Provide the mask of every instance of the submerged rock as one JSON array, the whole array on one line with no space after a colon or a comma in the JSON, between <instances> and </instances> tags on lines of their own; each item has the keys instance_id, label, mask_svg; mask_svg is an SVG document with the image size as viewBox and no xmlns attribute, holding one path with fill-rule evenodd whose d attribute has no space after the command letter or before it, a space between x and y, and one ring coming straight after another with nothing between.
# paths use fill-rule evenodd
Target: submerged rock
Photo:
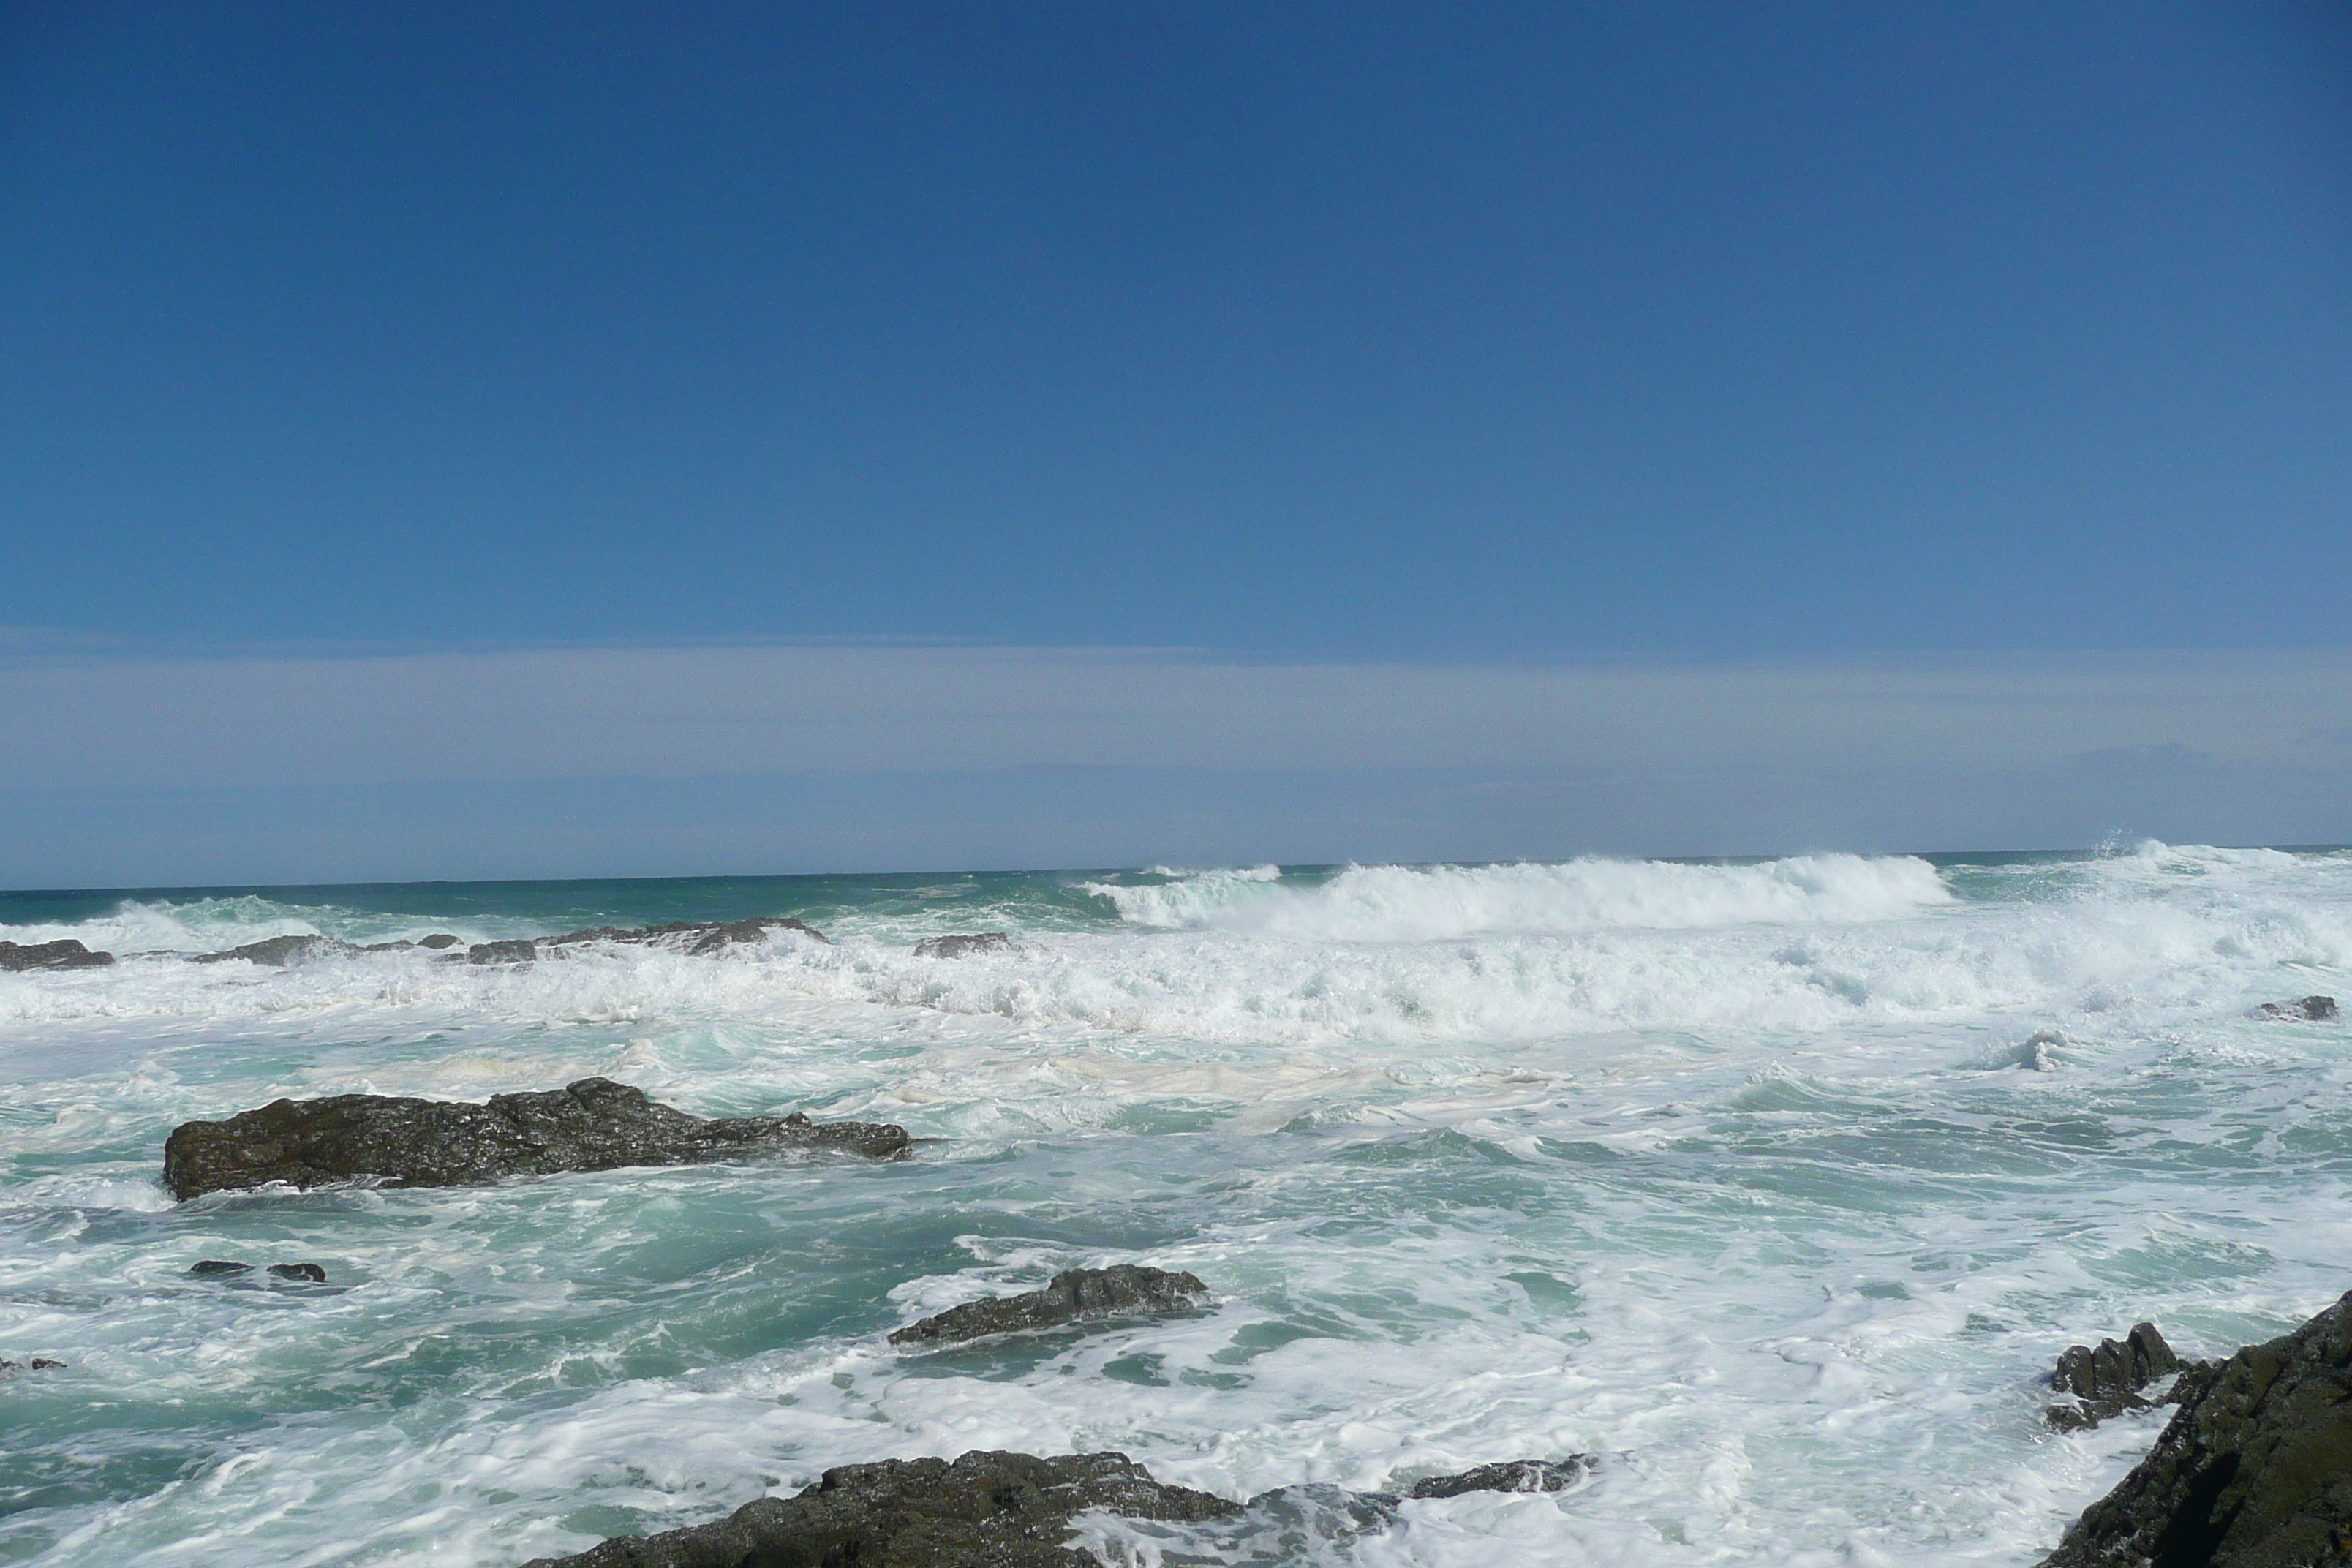
<instances>
[{"instance_id":1,"label":"submerged rock","mask_svg":"<svg viewBox=\"0 0 2352 1568\"><path fill-rule=\"evenodd\" d=\"M2339 1012L2337 1003L2332 996L2315 994L2288 1001L2265 1003L2253 1009L2251 1016L2273 1020L2305 1021L2322 1021L2336 1018Z\"/></svg>"},{"instance_id":2,"label":"submerged rock","mask_svg":"<svg viewBox=\"0 0 2352 1568\"><path fill-rule=\"evenodd\" d=\"M2048 1384L2056 1392L2072 1396L2073 1403L2052 1405L2044 1414L2049 1424L2062 1430L2079 1429L2126 1410L2147 1408L2153 1403L2139 1392L2157 1380L2181 1371L2183 1363L2151 1323L2135 1324L2122 1342L2105 1338L2096 1348L2076 1344L2062 1353Z\"/></svg>"},{"instance_id":3,"label":"submerged rock","mask_svg":"<svg viewBox=\"0 0 2352 1568\"><path fill-rule=\"evenodd\" d=\"M1592 1460L1580 1453L1559 1461L1530 1459L1485 1465L1456 1474L1428 1478L1414 1483L1408 1495L1415 1499L1444 1499L1476 1491L1519 1492L1549 1492L1561 1490L1590 1473Z\"/></svg>"},{"instance_id":4,"label":"submerged rock","mask_svg":"<svg viewBox=\"0 0 2352 1568\"><path fill-rule=\"evenodd\" d=\"M37 1356L31 1359L29 1365L31 1370L37 1371L67 1369L68 1364L59 1360Z\"/></svg>"},{"instance_id":5,"label":"submerged rock","mask_svg":"<svg viewBox=\"0 0 2352 1568\"><path fill-rule=\"evenodd\" d=\"M2352 1563L2352 1293L2286 1335L2183 1373L2176 1392L2181 1405L2146 1458L2114 1490L2084 1512L2042 1568L2286 1568L2290 1565Z\"/></svg>"},{"instance_id":6,"label":"submerged rock","mask_svg":"<svg viewBox=\"0 0 2352 1568\"><path fill-rule=\"evenodd\" d=\"M448 1186L564 1172L704 1163L785 1152L842 1152L885 1159L904 1156L911 1142L901 1126L849 1121L818 1124L804 1116L700 1119L649 1100L641 1089L591 1077L557 1090L493 1096L487 1105L356 1093L303 1101L282 1100L219 1121L191 1121L173 1131L165 1148L163 1182L178 1199L282 1181L301 1189L367 1177L401 1186Z\"/></svg>"},{"instance_id":7,"label":"submerged rock","mask_svg":"<svg viewBox=\"0 0 2352 1568\"><path fill-rule=\"evenodd\" d=\"M268 1265L267 1271L270 1276L284 1279L326 1284L327 1275L323 1266L313 1262ZM209 1278L242 1276L252 1272L254 1265L240 1261L205 1259L192 1266L187 1271L192 1277Z\"/></svg>"},{"instance_id":8,"label":"submerged rock","mask_svg":"<svg viewBox=\"0 0 2352 1568\"><path fill-rule=\"evenodd\" d=\"M596 927L539 939L515 939L474 944L466 955L472 963L530 963L540 958L566 956L564 949L604 942L669 947L694 956L706 955L740 943L761 942L773 931L793 931L829 945L826 934L794 917L759 917L733 922L677 921L636 928Z\"/></svg>"},{"instance_id":9,"label":"submerged rock","mask_svg":"<svg viewBox=\"0 0 2352 1568\"><path fill-rule=\"evenodd\" d=\"M654 1536L616 1538L572 1557L538 1559L524 1568L1100 1568L1097 1559L1070 1542L1079 1515L1099 1511L1129 1520L1239 1528L1252 1534L1312 1511L1330 1516L1335 1534L1376 1528L1395 1518L1396 1496L1315 1487L1280 1489L1243 1502L1160 1483L1123 1454L1101 1453L1040 1458L1018 1453L973 1451L950 1463L934 1458L838 1467L793 1498L760 1498L722 1521ZM1558 1490L1590 1468L1580 1455L1564 1461L1528 1460L1482 1468L1419 1483L1414 1497L1448 1497L1473 1490Z\"/></svg>"},{"instance_id":10,"label":"submerged rock","mask_svg":"<svg viewBox=\"0 0 2352 1568\"><path fill-rule=\"evenodd\" d=\"M345 955L361 951L350 944L324 936L305 934L273 937L227 950L193 956L192 962L209 964L241 959L262 966L287 967L325 957Z\"/></svg>"},{"instance_id":11,"label":"submerged rock","mask_svg":"<svg viewBox=\"0 0 2352 1568\"><path fill-rule=\"evenodd\" d=\"M52 969L72 969L109 965L116 962L110 952L90 950L77 939L58 939L45 943L24 944L0 940L0 972L20 972Z\"/></svg>"},{"instance_id":12,"label":"submerged rock","mask_svg":"<svg viewBox=\"0 0 2352 1568\"><path fill-rule=\"evenodd\" d=\"M1000 931L947 935L922 940L915 945L914 952L917 957L940 958L953 958L993 951L1012 951L1014 945L1008 933Z\"/></svg>"},{"instance_id":13,"label":"submerged rock","mask_svg":"<svg viewBox=\"0 0 2352 1568\"><path fill-rule=\"evenodd\" d=\"M794 931L829 946L829 937L794 917L759 917L732 922L679 921L626 929L607 926L578 931L546 939L543 947L555 948L598 942L676 946L693 955L707 954L738 943L761 942L772 931Z\"/></svg>"},{"instance_id":14,"label":"submerged rock","mask_svg":"<svg viewBox=\"0 0 2352 1568\"><path fill-rule=\"evenodd\" d=\"M1209 1289L1193 1274L1134 1265L1118 1265L1106 1269L1075 1269L1057 1274L1044 1289L1021 1294L968 1302L895 1331L887 1339L893 1344L958 1342L995 1334L1040 1329L1083 1319L1167 1315L1189 1312L1206 1303Z\"/></svg>"}]
</instances>

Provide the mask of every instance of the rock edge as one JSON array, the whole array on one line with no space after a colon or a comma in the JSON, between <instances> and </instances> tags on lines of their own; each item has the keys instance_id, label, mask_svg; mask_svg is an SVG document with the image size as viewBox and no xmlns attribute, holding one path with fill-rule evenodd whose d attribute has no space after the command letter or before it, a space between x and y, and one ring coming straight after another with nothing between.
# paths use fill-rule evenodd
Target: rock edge
<instances>
[{"instance_id":1,"label":"rock edge","mask_svg":"<svg viewBox=\"0 0 2352 1568\"><path fill-rule=\"evenodd\" d=\"M163 1184L179 1199L281 1182L303 1189L370 1177L395 1186L441 1187L567 1172L709 1163L751 1155L794 1152L836 1152L885 1160L905 1157L912 1142L901 1126L852 1121L814 1123L806 1116L701 1119L650 1100L641 1089L590 1077L554 1090L494 1096L487 1104L355 1094L300 1101L285 1099L219 1121L191 1121L175 1128L165 1144Z\"/></svg>"}]
</instances>

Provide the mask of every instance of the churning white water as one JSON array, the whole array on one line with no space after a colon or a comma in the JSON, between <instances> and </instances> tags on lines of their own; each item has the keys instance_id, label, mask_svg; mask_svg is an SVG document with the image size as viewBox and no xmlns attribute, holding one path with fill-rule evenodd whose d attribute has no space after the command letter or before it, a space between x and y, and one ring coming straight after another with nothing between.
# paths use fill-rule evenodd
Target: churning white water
<instances>
[{"instance_id":1,"label":"churning white water","mask_svg":"<svg viewBox=\"0 0 2352 1568\"><path fill-rule=\"evenodd\" d=\"M1492 1459L1596 1454L1593 1478L1565 1493L1410 1502L1396 1528L1255 1542L1097 1537L1141 1558L1413 1564L2032 1563L2149 1442L2160 1415L2053 1436L2035 1381L2063 1347L2152 1317L2185 1353L2215 1354L2296 1321L2352 1286L2352 1029L2250 1018L2260 1001L2352 990L2352 855L2148 846L2103 856L1540 865L339 889L0 901L0 939L75 938L121 955L112 967L0 976L0 1357L69 1363L0 1380L0 1562L499 1564L708 1518L845 1461L989 1448L1126 1450L1164 1479L1237 1495L1307 1480L1371 1489ZM226 1194L175 1206L155 1182L170 1127L291 1096L363 1090L470 1098L608 1075L698 1114L781 1111L894 1120L934 1142L903 1165L751 1165L578 1175L465 1191ZM891 1327L971 1296L1034 1286L1059 1268L1126 1260L1193 1269L1218 1292L1208 1315L1084 1336L914 1356L883 1344ZM700 957L619 946L511 969L381 952L274 970L169 956L306 930L365 942L444 931L479 941L603 922L796 913L831 932ZM198 1258L324 1263L327 1288L236 1288L187 1276ZM1018 947L950 961L914 956L919 936L1001 928Z\"/></svg>"}]
</instances>

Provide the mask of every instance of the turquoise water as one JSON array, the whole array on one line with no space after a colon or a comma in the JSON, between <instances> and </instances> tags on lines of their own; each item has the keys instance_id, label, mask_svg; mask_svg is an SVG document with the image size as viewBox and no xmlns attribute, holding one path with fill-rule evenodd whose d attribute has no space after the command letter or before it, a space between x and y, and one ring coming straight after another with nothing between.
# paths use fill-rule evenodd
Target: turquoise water
<instances>
[{"instance_id":1,"label":"turquoise water","mask_svg":"<svg viewBox=\"0 0 2352 1568\"><path fill-rule=\"evenodd\" d=\"M2063 1346L2152 1316L2186 1352L2212 1353L2279 1329L2352 1288L2352 1029L2250 1020L2255 1002L2352 987L2352 854L2143 847L2099 856L1293 868L0 894L0 938L76 937L126 956L110 970L0 976L0 1356L71 1363L0 1383L0 1561L496 1564L708 1518L841 1462L988 1447L1124 1449L1166 1478L1236 1495L1303 1480L1375 1488L1493 1458L1597 1452L1595 1479L1562 1495L1416 1501L1394 1531L1301 1542L1293 1558L1363 1563L2032 1563L2153 1436L2146 1417L2062 1437L2042 1429L2035 1379ZM361 1089L474 1099L603 1072L699 1114L785 1111L894 1120L936 1142L903 1165L775 1164L602 1173L464 1191L225 1194L174 1206L155 1183L168 1129L274 1099ZM890 1328L971 1296L1031 1287L1061 1267L1127 1261L1192 1268L1217 1290L1215 1311L1179 1321L919 1356L885 1346ZM704 957L617 947L522 969L478 969L391 952L278 971L167 957L301 930L372 942L446 930L470 940L749 914L796 914L831 933ZM237 1288L185 1276L201 1257L325 1263L330 1286ZM921 936L1003 929L1017 951L945 962L913 956Z\"/></svg>"}]
</instances>

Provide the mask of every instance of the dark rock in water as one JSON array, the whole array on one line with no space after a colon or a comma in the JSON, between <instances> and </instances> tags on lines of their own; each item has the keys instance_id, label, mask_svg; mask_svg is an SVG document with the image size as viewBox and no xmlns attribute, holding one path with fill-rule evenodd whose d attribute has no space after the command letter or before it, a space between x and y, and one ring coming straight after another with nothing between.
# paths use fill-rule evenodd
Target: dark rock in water
<instances>
[{"instance_id":1,"label":"dark rock in water","mask_svg":"<svg viewBox=\"0 0 2352 1568\"><path fill-rule=\"evenodd\" d=\"M220 1121L192 1121L176 1128L166 1142L163 1183L178 1198L283 1181L301 1189L371 1176L401 1186L446 1186L562 1172L705 1163L785 1152L840 1152L887 1159L906 1155L911 1141L899 1125L856 1122L812 1123L804 1116L700 1119L651 1100L640 1089L590 1077L556 1090L494 1096L487 1105L358 1094L303 1101L283 1100Z\"/></svg>"},{"instance_id":2,"label":"dark rock in water","mask_svg":"<svg viewBox=\"0 0 2352 1568\"><path fill-rule=\"evenodd\" d=\"M34 1357L29 1363L31 1370L37 1371L58 1369L66 1369L68 1364L61 1361L44 1357Z\"/></svg>"},{"instance_id":3,"label":"dark rock in water","mask_svg":"<svg viewBox=\"0 0 2352 1568\"><path fill-rule=\"evenodd\" d=\"M73 969L108 965L116 962L112 952L89 950L79 939L60 939L47 942L28 945L0 940L0 972L22 972L50 969Z\"/></svg>"},{"instance_id":4,"label":"dark rock in water","mask_svg":"<svg viewBox=\"0 0 2352 1568\"><path fill-rule=\"evenodd\" d=\"M1394 1519L1395 1497L1314 1487L1279 1489L1243 1503L1158 1481L1123 1454L1103 1453L1041 1458L1018 1453L973 1451L952 1461L927 1458L837 1467L793 1498L760 1498L722 1521L654 1536L618 1538L574 1556L539 1559L524 1568L1100 1568L1097 1560L1068 1542L1077 1516L1096 1510L1134 1520L1249 1529L1317 1510L1331 1518L1341 1531L1375 1528ZM1557 1490L1585 1472L1589 1465L1580 1456L1559 1462L1534 1460L1491 1466L1421 1483L1415 1497L1446 1497L1471 1490Z\"/></svg>"},{"instance_id":5,"label":"dark rock in water","mask_svg":"<svg viewBox=\"0 0 2352 1568\"><path fill-rule=\"evenodd\" d=\"M1578 1454L1559 1461L1530 1459L1486 1465L1456 1474L1430 1478L1415 1482L1408 1495L1415 1499L1450 1498L1475 1491L1520 1492L1549 1492L1561 1490L1590 1473L1591 1462L1588 1456Z\"/></svg>"},{"instance_id":6,"label":"dark rock in water","mask_svg":"<svg viewBox=\"0 0 2352 1568\"><path fill-rule=\"evenodd\" d=\"M1133 1265L1120 1265L1104 1269L1076 1269L1057 1274L1044 1289L965 1303L894 1331L887 1340L895 1344L955 1342L995 1334L1039 1329L1086 1318L1168 1315L1190 1311L1205 1303L1209 1289L1195 1275Z\"/></svg>"},{"instance_id":7,"label":"dark rock in water","mask_svg":"<svg viewBox=\"0 0 2352 1568\"><path fill-rule=\"evenodd\" d=\"M2352 1293L2287 1335L2183 1373L2177 1393L2180 1406L2146 1458L2112 1491L2084 1512L2042 1568L2262 1568L2352 1563Z\"/></svg>"},{"instance_id":8,"label":"dark rock in water","mask_svg":"<svg viewBox=\"0 0 2352 1568\"><path fill-rule=\"evenodd\" d=\"M538 957L538 943L532 939L515 939L472 944L467 950L467 960L475 964L531 963Z\"/></svg>"},{"instance_id":9,"label":"dark rock in water","mask_svg":"<svg viewBox=\"0 0 2352 1568\"><path fill-rule=\"evenodd\" d=\"M2332 996L2315 994L2294 1000L2266 1003L2255 1008L2250 1016L2274 1020L2305 1021L2322 1021L2337 1017L2339 1011L2337 1004Z\"/></svg>"},{"instance_id":10,"label":"dark rock in water","mask_svg":"<svg viewBox=\"0 0 2352 1568\"><path fill-rule=\"evenodd\" d=\"M242 959L262 966L286 967L326 957L347 954L359 951L349 944L320 935L285 935L264 940L228 950L194 956L193 963L213 963Z\"/></svg>"},{"instance_id":11,"label":"dark rock in water","mask_svg":"<svg viewBox=\"0 0 2352 1568\"><path fill-rule=\"evenodd\" d=\"M327 1275L323 1266L314 1262L268 1265L267 1274L278 1279L320 1283L327 1283ZM236 1277L251 1274L254 1266L245 1262L205 1258L192 1266L187 1271L191 1276L205 1278Z\"/></svg>"},{"instance_id":12,"label":"dark rock in water","mask_svg":"<svg viewBox=\"0 0 2352 1568\"><path fill-rule=\"evenodd\" d=\"M419 940L416 945L425 949L437 951L448 949L461 945L461 939L448 933L436 932Z\"/></svg>"},{"instance_id":13,"label":"dark rock in water","mask_svg":"<svg viewBox=\"0 0 2352 1568\"><path fill-rule=\"evenodd\" d=\"M698 922L679 921L627 929L607 926L570 932L545 940L544 947L561 947L597 942L677 946L691 955L707 954L738 943L761 942L772 931L794 931L829 945L829 937L794 917L759 917L733 922Z\"/></svg>"},{"instance_id":14,"label":"dark rock in water","mask_svg":"<svg viewBox=\"0 0 2352 1568\"><path fill-rule=\"evenodd\" d=\"M731 922L671 922L638 928L597 927L542 939L518 939L474 944L467 952L468 961L478 963L529 963L540 958L565 956L563 949L601 942L666 946L699 957L739 943L761 942L772 931L794 931L827 945L830 938L794 917L763 917Z\"/></svg>"},{"instance_id":15,"label":"dark rock in water","mask_svg":"<svg viewBox=\"0 0 2352 1568\"><path fill-rule=\"evenodd\" d=\"M2124 1411L2148 1407L2152 1403L2139 1392L2157 1380L2180 1371L2183 1364L2151 1323L2136 1324L2122 1342L2105 1338L2095 1349L2076 1344L2063 1352L2048 1383L2054 1391L2073 1396L2074 1403L2053 1405L2044 1413L2049 1424L2063 1430L2081 1429Z\"/></svg>"},{"instance_id":16,"label":"dark rock in water","mask_svg":"<svg viewBox=\"0 0 2352 1568\"><path fill-rule=\"evenodd\" d=\"M827 1470L817 1483L791 1498L761 1498L720 1521L653 1536L618 1538L572 1557L537 1560L527 1568L747 1568L756 1565L860 1568L1100 1568L1094 1558L1066 1542L1077 1515L1097 1510L1136 1519L1182 1521L1218 1519L1241 1512L1240 1505L1214 1495L1160 1484L1122 1454L1106 1453L1042 1458L1015 1453L973 1451L952 1462L931 1458L845 1466Z\"/></svg>"},{"instance_id":17,"label":"dark rock in water","mask_svg":"<svg viewBox=\"0 0 2352 1568\"><path fill-rule=\"evenodd\" d=\"M923 940L915 945L915 956L933 958L953 958L993 951L1012 951L1014 945L1007 932L994 931L971 934L952 934Z\"/></svg>"}]
</instances>

